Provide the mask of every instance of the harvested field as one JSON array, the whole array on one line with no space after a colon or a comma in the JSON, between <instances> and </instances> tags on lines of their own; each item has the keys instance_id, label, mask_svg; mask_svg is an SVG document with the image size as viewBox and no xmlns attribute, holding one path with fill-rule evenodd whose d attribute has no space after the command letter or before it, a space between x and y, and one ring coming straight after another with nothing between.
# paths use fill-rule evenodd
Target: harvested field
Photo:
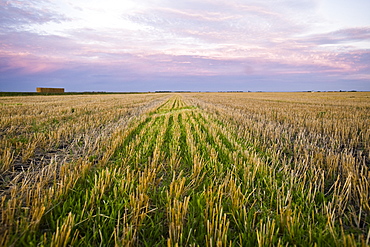
<instances>
[{"instance_id":1,"label":"harvested field","mask_svg":"<svg viewBox=\"0 0 370 247\"><path fill-rule=\"evenodd\" d=\"M179 94L160 94L6 97L0 98L1 121L0 126L1 215L0 234L0 246L165 246L284 246L288 245L311 246L365 246L370 244L370 187L370 93L183 93Z\"/></svg>"}]
</instances>

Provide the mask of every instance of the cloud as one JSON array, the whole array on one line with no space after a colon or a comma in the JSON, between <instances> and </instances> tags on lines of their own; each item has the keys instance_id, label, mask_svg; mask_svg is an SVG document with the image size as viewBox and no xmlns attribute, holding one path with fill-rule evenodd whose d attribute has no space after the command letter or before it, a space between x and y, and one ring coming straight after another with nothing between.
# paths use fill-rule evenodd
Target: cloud
<instances>
[{"instance_id":1,"label":"cloud","mask_svg":"<svg viewBox=\"0 0 370 247\"><path fill-rule=\"evenodd\" d=\"M332 32L320 34L317 34L311 35L307 37L303 37L300 41L301 42L311 43L316 45L335 44L342 44L355 42L360 41L365 41L370 43L370 26L368 27L360 27L343 29Z\"/></svg>"},{"instance_id":2,"label":"cloud","mask_svg":"<svg viewBox=\"0 0 370 247\"><path fill-rule=\"evenodd\" d=\"M166 0L150 1L144 0L139 2L127 0L122 4L112 0L102 1L67 1L29 0L31 1L0 1L0 71L4 77L22 80L27 77L58 82L72 80L73 75L82 83L81 88L85 88L88 83L94 83L95 86L112 83L111 88L118 88L126 83L131 85L143 83L142 87L153 85L160 87L161 80L168 88L171 80L180 83L182 79L192 81L186 85L195 87L195 81L209 83L211 79L219 83L220 88L232 87L252 81L268 84L269 80L277 82L300 80L308 82L328 79L365 80L370 73L369 52L370 26L341 28L330 32L316 32L315 27L321 20L316 11L320 1L312 0L276 0L254 1L235 0L175 1ZM225 85L221 85L222 80L216 78L223 78ZM176 83L175 88L180 88Z\"/></svg>"},{"instance_id":3,"label":"cloud","mask_svg":"<svg viewBox=\"0 0 370 247\"><path fill-rule=\"evenodd\" d=\"M212 42L217 43L225 42L230 43L259 43L268 38L275 36L277 32L280 33L295 32L291 29L298 29L293 21L289 23L282 13L275 12L266 6L253 5L231 2L232 3L216 1L215 3L210 3L207 9L201 8L202 4L195 4L190 8L181 9L177 3L167 7L159 7L146 10L139 13L127 14L122 17L134 22L149 27L156 32L164 35L168 35L168 37L181 42L181 38L190 38L193 42L204 43Z\"/></svg>"},{"instance_id":4,"label":"cloud","mask_svg":"<svg viewBox=\"0 0 370 247\"><path fill-rule=\"evenodd\" d=\"M0 4L0 31L7 31L15 29L19 31L19 28L27 28L27 25L34 24L41 24L49 22L60 22L68 20L66 16L54 10L50 10L47 6L48 1L42 0L35 1L31 0L27 1L2 1Z\"/></svg>"}]
</instances>

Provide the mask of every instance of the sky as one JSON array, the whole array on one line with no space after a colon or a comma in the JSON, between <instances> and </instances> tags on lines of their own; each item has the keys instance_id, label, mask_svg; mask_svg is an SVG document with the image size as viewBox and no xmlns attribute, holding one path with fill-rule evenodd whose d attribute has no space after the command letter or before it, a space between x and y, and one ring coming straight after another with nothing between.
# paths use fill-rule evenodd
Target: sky
<instances>
[{"instance_id":1,"label":"sky","mask_svg":"<svg viewBox=\"0 0 370 247\"><path fill-rule=\"evenodd\" d=\"M0 91L24 92L29 91L34 92L36 87L63 87L68 92L91 91L120 92L169 90L174 91L316 91L347 90L370 91L370 14L370 0L175 0L8 0L0 0Z\"/></svg>"}]
</instances>

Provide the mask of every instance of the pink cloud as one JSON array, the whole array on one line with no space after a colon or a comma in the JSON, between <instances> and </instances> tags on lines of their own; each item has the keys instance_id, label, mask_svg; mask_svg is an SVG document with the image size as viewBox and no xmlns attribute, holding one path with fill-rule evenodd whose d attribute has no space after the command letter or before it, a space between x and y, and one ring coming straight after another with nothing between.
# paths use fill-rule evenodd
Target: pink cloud
<instances>
[{"instance_id":1,"label":"pink cloud","mask_svg":"<svg viewBox=\"0 0 370 247\"><path fill-rule=\"evenodd\" d=\"M117 22L113 21L93 26L83 19L83 10L77 1L72 7L82 16L74 16L68 12L61 11L53 1L29 1L0 2L0 72L5 73L16 71L24 75L57 74L61 71L71 71L75 74L78 68L91 73L100 71L96 78L104 78L107 74L121 78L137 78L188 77L267 77L274 81L276 76L300 76L318 74L329 77L364 78L369 74L368 51L370 36L370 27L352 27L335 31L319 33L313 31L315 1L271 1L255 2L234 0L230 1L185 1L181 0L174 2L163 1L146 5L145 1L140 4L145 6L134 11L126 12L117 10ZM101 5L101 17L110 12ZM105 22L103 18L93 23ZM308 29L311 34L305 34Z\"/></svg>"},{"instance_id":2,"label":"pink cloud","mask_svg":"<svg viewBox=\"0 0 370 247\"><path fill-rule=\"evenodd\" d=\"M0 56L1 64L0 71L5 72L13 70L17 70L19 72L17 73L26 74L49 73L57 70L64 67L63 63L46 57L38 57L31 54L24 53L0 52Z\"/></svg>"}]
</instances>

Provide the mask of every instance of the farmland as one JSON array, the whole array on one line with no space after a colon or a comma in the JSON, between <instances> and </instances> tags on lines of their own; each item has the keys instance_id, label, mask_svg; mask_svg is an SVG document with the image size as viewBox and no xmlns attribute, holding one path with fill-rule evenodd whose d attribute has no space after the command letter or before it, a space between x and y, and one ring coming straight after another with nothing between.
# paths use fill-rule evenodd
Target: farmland
<instances>
[{"instance_id":1,"label":"farmland","mask_svg":"<svg viewBox=\"0 0 370 247\"><path fill-rule=\"evenodd\" d=\"M0 194L1 207L0 246L185 246L284 246L288 245L309 246L366 246L370 244L370 93L350 92L346 93L214 93L85 95L0 97Z\"/></svg>"}]
</instances>

